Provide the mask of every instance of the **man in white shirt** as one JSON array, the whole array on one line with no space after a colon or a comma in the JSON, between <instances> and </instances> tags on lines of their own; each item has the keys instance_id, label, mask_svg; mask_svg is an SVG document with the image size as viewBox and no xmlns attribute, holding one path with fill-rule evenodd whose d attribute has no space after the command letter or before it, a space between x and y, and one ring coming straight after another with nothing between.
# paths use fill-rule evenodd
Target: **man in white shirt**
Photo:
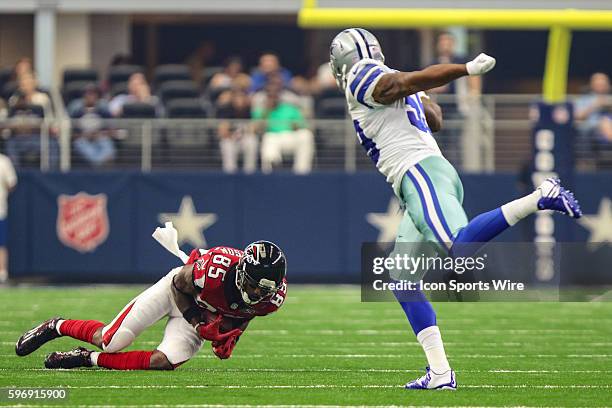
<instances>
[{"instance_id":1,"label":"man in white shirt","mask_svg":"<svg viewBox=\"0 0 612 408\"><path fill-rule=\"evenodd\" d=\"M7 226L6 222L8 206L8 194L15 188L17 181L15 170L10 160L7 156L0 154L0 283L6 282L8 278L8 253L6 245L7 243Z\"/></svg>"}]
</instances>

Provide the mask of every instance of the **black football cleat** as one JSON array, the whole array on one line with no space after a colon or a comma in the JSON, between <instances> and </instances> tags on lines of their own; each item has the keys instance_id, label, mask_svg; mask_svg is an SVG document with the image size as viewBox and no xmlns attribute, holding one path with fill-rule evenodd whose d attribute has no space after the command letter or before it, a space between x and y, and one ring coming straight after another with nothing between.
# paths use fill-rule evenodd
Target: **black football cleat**
<instances>
[{"instance_id":1,"label":"black football cleat","mask_svg":"<svg viewBox=\"0 0 612 408\"><path fill-rule=\"evenodd\" d=\"M61 335L57 332L56 328L58 321L64 319L60 317L55 317L44 322L23 334L16 343L15 347L15 351L18 356L25 356L35 351L47 342L59 337Z\"/></svg>"},{"instance_id":2,"label":"black football cleat","mask_svg":"<svg viewBox=\"0 0 612 408\"><path fill-rule=\"evenodd\" d=\"M82 347L77 348L67 352L53 352L47 356L44 362L45 367L49 369L60 369L58 368L67 369L81 367L92 367L93 365L90 357L92 352Z\"/></svg>"}]
</instances>

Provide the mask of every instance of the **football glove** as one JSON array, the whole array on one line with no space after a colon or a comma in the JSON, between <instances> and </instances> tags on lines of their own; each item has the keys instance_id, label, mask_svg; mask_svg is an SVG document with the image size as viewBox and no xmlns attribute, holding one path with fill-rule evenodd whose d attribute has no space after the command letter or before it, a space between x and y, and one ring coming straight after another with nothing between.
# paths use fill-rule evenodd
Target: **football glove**
<instances>
[{"instance_id":1,"label":"football glove","mask_svg":"<svg viewBox=\"0 0 612 408\"><path fill-rule=\"evenodd\" d=\"M241 330L239 335L233 336L229 338L224 342L215 341L211 343L214 354L220 359L228 359L231 355L234 348L242 331Z\"/></svg>"},{"instance_id":2,"label":"football glove","mask_svg":"<svg viewBox=\"0 0 612 408\"><path fill-rule=\"evenodd\" d=\"M483 53L482 53L474 59L466 64L466 69L469 75L481 75L486 73L492 70L495 66L496 62L495 58L492 57Z\"/></svg>"},{"instance_id":3,"label":"football glove","mask_svg":"<svg viewBox=\"0 0 612 408\"><path fill-rule=\"evenodd\" d=\"M220 333L219 329L223 316L219 315L216 319L206 325L203 321L194 327L200 336L200 337L206 340L220 342L224 342L231 337L235 337L239 336L243 332L239 329L234 329L229 331L225 333Z\"/></svg>"}]
</instances>

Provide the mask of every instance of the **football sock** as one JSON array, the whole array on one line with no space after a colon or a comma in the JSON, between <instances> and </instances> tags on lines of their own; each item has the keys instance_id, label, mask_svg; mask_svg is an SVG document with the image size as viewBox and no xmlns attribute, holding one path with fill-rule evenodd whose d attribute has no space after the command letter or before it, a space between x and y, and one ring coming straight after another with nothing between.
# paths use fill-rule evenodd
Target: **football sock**
<instances>
[{"instance_id":1,"label":"football sock","mask_svg":"<svg viewBox=\"0 0 612 408\"><path fill-rule=\"evenodd\" d=\"M436 325L436 315L431 304L427 299L422 291L418 290L411 291L405 290L407 291L395 291L394 293L406 315L415 334L417 334L427 327L434 326Z\"/></svg>"},{"instance_id":2,"label":"football sock","mask_svg":"<svg viewBox=\"0 0 612 408\"><path fill-rule=\"evenodd\" d=\"M105 326L105 324L101 322L93 320L62 320L58 322L56 329L59 334L64 336L68 336L85 342L92 343L93 336L98 329Z\"/></svg>"},{"instance_id":3,"label":"football sock","mask_svg":"<svg viewBox=\"0 0 612 408\"><path fill-rule=\"evenodd\" d=\"M542 193L538 188L534 192L518 199L512 201L506 204L502 205L501 210L507 222L510 226L515 225L517 222L538 210L537 204L540 198L542 198Z\"/></svg>"},{"instance_id":4,"label":"football sock","mask_svg":"<svg viewBox=\"0 0 612 408\"><path fill-rule=\"evenodd\" d=\"M458 231L453 242L450 252L451 256L471 256L485 243L497 236L511 225L505 217L501 208L498 208L481 214L472 219L465 227Z\"/></svg>"},{"instance_id":5,"label":"football sock","mask_svg":"<svg viewBox=\"0 0 612 408\"><path fill-rule=\"evenodd\" d=\"M103 352L95 352L91 354L91 360L92 364L106 368L120 370L145 370L150 368L150 358L154 351L130 351L128 352L109 353Z\"/></svg>"},{"instance_id":6,"label":"football sock","mask_svg":"<svg viewBox=\"0 0 612 408\"><path fill-rule=\"evenodd\" d=\"M434 325L421 330L417 335L417 339L423 348L427 358L430 369L436 374L443 374L451 369L446 356L440 331L438 327Z\"/></svg>"},{"instance_id":7,"label":"football sock","mask_svg":"<svg viewBox=\"0 0 612 408\"><path fill-rule=\"evenodd\" d=\"M534 192L518 199L514 200L495 209L477 216L468 223L465 227L458 231L453 242L453 246L450 251L452 256L471 256L483 245L470 245L470 243L485 243L489 241L509 227L515 225L517 222L538 210L537 204L542 195L541 190L535 190Z\"/></svg>"}]
</instances>

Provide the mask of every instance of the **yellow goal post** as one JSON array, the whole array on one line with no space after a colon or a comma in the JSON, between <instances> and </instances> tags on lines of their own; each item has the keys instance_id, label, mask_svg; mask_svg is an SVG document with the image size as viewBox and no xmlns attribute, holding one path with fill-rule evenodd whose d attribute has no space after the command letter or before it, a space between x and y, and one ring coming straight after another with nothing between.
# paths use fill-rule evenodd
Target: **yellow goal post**
<instances>
[{"instance_id":1,"label":"yellow goal post","mask_svg":"<svg viewBox=\"0 0 612 408\"><path fill-rule=\"evenodd\" d=\"M566 97L567 82L572 30L612 30L612 10L540 9L415 9L389 8L332 8L318 7L316 0L304 0L303 6L298 15L298 25L305 28L337 28L352 27L389 28L429 28L455 26L485 29L548 29L549 34L543 85L543 99L549 103L563 102Z\"/></svg>"}]
</instances>

